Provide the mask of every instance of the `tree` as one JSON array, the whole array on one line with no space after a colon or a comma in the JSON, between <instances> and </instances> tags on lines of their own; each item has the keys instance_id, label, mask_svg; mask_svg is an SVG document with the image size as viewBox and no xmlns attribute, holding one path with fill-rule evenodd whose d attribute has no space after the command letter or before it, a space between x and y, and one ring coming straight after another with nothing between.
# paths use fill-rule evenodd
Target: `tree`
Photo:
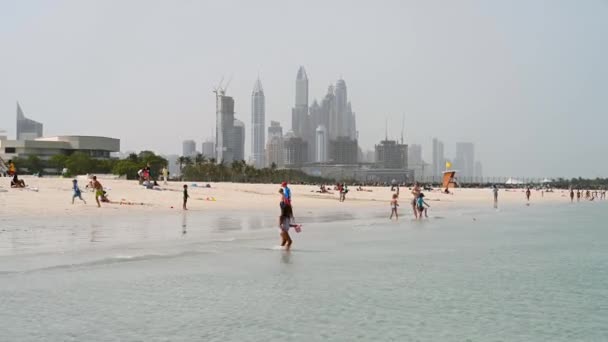
<instances>
[{"instance_id":1,"label":"tree","mask_svg":"<svg viewBox=\"0 0 608 342\"><path fill-rule=\"evenodd\" d=\"M112 169L112 173L117 175L122 176L126 175L127 179L137 179L137 173L140 168L139 162L135 162L128 158L129 159L118 160Z\"/></svg>"},{"instance_id":2,"label":"tree","mask_svg":"<svg viewBox=\"0 0 608 342\"><path fill-rule=\"evenodd\" d=\"M65 168L68 157L66 155L62 154L58 154L51 157L49 161L50 166L55 168L58 174L60 174L63 172L63 168Z\"/></svg>"},{"instance_id":3,"label":"tree","mask_svg":"<svg viewBox=\"0 0 608 342\"><path fill-rule=\"evenodd\" d=\"M93 172L95 166L95 162L89 155L82 152L76 152L68 157L65 164L71 174L77 175L80 174L85 174Z\"/></svg>"},{"instance_id":4,"label":"tree","mask_svg":"<svg viewBox=\"0 0 608 342\"><path fill-rule=\"evenodd\" d=\"M27 167L30 173L35 174L33 173L38 173L38 174L42 173L43 169L43 167L42 162L38 156L34 155L30 155L27 159Z\"/></svg>"},{"instance_id":5,"label":"tree","mask_svg":"<svg viewBox=\"0 0 608 342\"><path fill-rule=\"evenodd\" d=\"M196 166L200 166L205 163L206 163L207 159L202 153L197 153L194 161Z\"/></svg>"}]
</instances>

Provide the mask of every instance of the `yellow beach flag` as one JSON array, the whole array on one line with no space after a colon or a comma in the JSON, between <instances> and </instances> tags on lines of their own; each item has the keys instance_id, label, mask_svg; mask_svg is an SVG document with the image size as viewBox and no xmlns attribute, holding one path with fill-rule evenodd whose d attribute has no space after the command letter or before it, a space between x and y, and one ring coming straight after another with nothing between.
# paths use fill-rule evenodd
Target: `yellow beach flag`
<instances>
[{"instance_id":1,"label":"yellow beach flag","mask_svg":"<svg viewBox=\"0 0 608 342\"><path fill-rule=\"evenodd\" d=\"M450 169L452 167L452 163L448 161L446 161L445 165L446 169Z\"/></svg>"}]
</instances>

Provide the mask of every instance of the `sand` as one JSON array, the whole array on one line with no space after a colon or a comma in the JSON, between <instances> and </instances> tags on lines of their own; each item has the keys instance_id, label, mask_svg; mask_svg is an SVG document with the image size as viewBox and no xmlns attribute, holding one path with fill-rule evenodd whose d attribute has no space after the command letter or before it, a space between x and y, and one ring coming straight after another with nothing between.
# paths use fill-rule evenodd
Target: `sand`
<instances>
[{"instance_id":1,"label":"sand","mask_svg":"<svg viewBox=\"0 0 608 342\"><path fill-rule=\"evenodd\" d=\"M72 179L50 178L36 178L24 176L28 189L10 189L10 178L0 178L0 216L33 215L96 215L100 212L110 212L117 215L138 212L160 212L181 211L183 185L188 184L190 197L188 205L190 211L228 211L233 215L238 212L256 210L276 212L279 200L278 191L280 184L209 183L210 188L205 188L206 182L169 182L167 186L161 183L160 190L146 189L135 181L108 179L100 179L112 203L102 203L102 208L97 208L93 192L86 189L86 177L78 177L86 205L77 199L72 206ZM349 188L346 201L341 204L338 200L338 191L331 190L332 194L320 194L318 186L300 185L289 185L292 191L293 205L298 210L316 210L351 211L359 208L385 210L390 213L389 204L392 194L389 187L364 187L365 191L357 191L354 186ZM427 201L432 206L431 210L455 208L486 208L492 205L492 189L455 189L451 195L444 194L438 191L425 192ZM566 191L557 190L551 193L532 192L531 204L541 203L548 204L569 201ZM499 205L525 204L525 195L523 190L507 190L501 189L499 195ZM411 198L410 190L401 188L400 210L409 215L408 204Z\"/></svg>"}]
</instances>

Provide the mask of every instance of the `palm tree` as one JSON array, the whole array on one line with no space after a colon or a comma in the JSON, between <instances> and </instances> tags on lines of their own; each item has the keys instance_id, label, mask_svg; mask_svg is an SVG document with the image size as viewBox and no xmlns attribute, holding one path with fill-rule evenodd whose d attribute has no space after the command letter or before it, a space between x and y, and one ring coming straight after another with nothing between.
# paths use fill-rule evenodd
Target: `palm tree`
<instances>
[{"instance_id":1,"label":"palm tree","mask_svg":"<svg viewBox=\"0 0 608 342\"><path fill-rule=\"evenodd\" d=\"M186 158L188 157L181 156L177 158L176 164L179 165L180 174L181 174L183 170L183 166L186 162Z\"/></svg>"},{"instance_id":2,"label":"palm tree","mask_svg":"<svg viewBox=\"0 0 608 342\"><path fill-rule=\"evenodd\" d=\"M206 163L207 159L202 153L197 153L194 160L196 166L200 166L205 163Z\"/></svg>"}]
</instances>

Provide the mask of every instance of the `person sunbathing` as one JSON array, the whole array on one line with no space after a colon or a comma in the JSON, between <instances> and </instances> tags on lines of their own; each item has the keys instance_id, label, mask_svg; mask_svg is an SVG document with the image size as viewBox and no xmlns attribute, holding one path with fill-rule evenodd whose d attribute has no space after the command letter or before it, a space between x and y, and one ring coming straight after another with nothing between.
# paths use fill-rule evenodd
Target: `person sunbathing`
<instances>
[{"instance_id":1,"label":"person sunbathing","mask_svg":"<svg viewBox=\"0 0 608 342\"><path fill-rule=\"evenodd\" d=\"M11 188L25 188L26 186L24 180L19 180L17 174L14 174L13 178L11 181Z\"/></svg>"}]
</instances>

